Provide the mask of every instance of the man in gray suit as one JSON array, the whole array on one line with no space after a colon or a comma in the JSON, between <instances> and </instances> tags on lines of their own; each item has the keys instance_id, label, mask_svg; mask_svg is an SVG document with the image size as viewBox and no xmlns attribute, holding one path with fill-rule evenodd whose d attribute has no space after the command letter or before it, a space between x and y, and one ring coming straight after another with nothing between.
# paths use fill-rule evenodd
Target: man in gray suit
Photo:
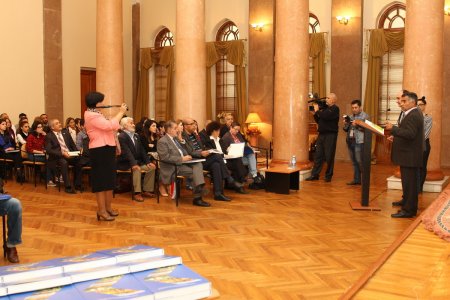
<instances>
[{"instance_id":1,"label":"man in gray suit","mask_svg":"<svg viewBox=\"0 0 450 300\"><path fill-rule=\"evenodd\" d=\"M417 108L417 95L411 92L407 92L402 95L400 103L403 113L397 127L388 122L385 128L388 130L392 130L393 142L391 155L391 159L393 163L400 166L403 194L403 198L401 202L402 209L396 213L390 216L394 218L408 218L416 216L418 207L418 200L420 172L419 172L422 165L422 159L424 148L424 128L423 114Z\"/></svg>"},{"instance_id":2,"label":"man in gray suit","mask_svg":"<svg viewBox=\"0 0 450 300\"><path fill-rule=\"evenodd\" d=\"M193 163L185 163L193 159L182 146L177 139L177 124L173 121L167 121L164 126L166 134L157 142L157 150L160 160L160 179L163 184L169 184L174 180L175 174L175 167L173 164L177 165L178 175L192 177L194 187L193 191L194 195L193 205L205 207L209 207L211 205L202 199L203 189L205 183L203 173L203 166L201 162Z\"/></svg>"}]
</instances>

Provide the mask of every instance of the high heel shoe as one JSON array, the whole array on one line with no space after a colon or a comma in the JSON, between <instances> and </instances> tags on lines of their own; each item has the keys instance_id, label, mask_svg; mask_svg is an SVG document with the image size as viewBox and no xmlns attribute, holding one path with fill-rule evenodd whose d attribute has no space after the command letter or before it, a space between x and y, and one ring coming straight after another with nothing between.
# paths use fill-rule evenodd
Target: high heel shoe
<instances>
[{"instance_id":1,"label":"high heel shoe","mask_svg":"<svg viewBox=\"0 0 450 300\"><path fill-rule=\"evenodd\" d=\"M119 215L119 212L117 210L111 209L112 210L107 210L107 212L110 216L115 217Z\"/></svg>"},{"instance_id":2,"label":"high heel shoe","mask_svg":"<svg viewBox=\"0 0 450 300\"><path fill-rule=\"evenodd\" d=\"M103 214L97 213L97 220L100 221L114 221L115 219L115 218L106 213L101 213Z\"/></svg>"}]
</instances>

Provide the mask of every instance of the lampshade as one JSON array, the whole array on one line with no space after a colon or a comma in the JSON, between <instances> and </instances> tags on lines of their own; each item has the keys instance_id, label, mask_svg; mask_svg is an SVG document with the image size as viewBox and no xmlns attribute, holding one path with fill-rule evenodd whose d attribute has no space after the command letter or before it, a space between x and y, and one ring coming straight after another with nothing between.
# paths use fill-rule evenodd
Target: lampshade
<instances>
[{"instance_id":1,"label":"lampshade","mask_svg":"<svg viewBox=\"0 0 450 300\"><path fill-rule=\"evenodd\" d=\"M256 113L249 113L245 122L246 123L260 123L262 122L258 114Z\"/></svg>"}]
</instances>

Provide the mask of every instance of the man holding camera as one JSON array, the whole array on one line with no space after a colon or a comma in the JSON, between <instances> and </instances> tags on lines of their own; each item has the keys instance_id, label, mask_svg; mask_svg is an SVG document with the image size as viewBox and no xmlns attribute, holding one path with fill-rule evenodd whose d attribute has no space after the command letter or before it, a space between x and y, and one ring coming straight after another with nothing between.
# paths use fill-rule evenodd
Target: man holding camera
<instances>
[{"instance_id":1,"label":"man holding camera","mask_svg":"<svg viewBox=\"0 0 450 300\"><path fill-rule=\"evenodd\" d=\"M326 98L326 102L327 106L319 110L319 105L316 101L313 105L314 109L314 118L318 126L318 130L319 134L316 143L316 150L314 158L314 166L311 173L311 177L304 179L308 181L318 180L324 161L327 163L327 169L325 175L325 182L330 182L333 175L334 159L335 155L338 130L339 114L340 116L339 108L335 104L337 101L337 97L334 93L330 93Z\"/></svg>"},{"instance_id":2,"label":"man holding camera","mask_svg":"<svg viewBox=\"0 0 450 300\"><path fill-rule=\"evenodd\" d=\"M344 116L344 125L343 130L347 133L346 140L349 153L353 166L354 171L354 175L353 180L347 183L347 185L361 185L362 158L362 153L364 145L364 129L355 124L355 120L360 120L364 121L369 119L369 117L366 113L362 111L361 100L356 99L351 102L351 107L353 116Z\"/></svg>"}]
</instances>

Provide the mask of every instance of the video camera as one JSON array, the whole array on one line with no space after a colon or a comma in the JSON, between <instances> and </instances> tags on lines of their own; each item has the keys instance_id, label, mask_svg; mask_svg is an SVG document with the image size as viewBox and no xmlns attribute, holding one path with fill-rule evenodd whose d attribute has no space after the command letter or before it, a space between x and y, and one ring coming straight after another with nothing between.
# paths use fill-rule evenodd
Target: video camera
<instances>
[{"instance_id":1,"label":"video camera","mask_svg":"<svg viewBox=\"0 0 450 300\"><path fill-rule=\"evenodd\" d=\"M318 94L316 93L312 94L311 92L309 95L310 100L308 100L308 104L315 103L319 106L319 110L322 110L327 108L328 106L326 102L326 97L319 98ZM309 105L309 109L310 111L314 111L314 109L313 105Z\"/></svg>"}]
</instances>

